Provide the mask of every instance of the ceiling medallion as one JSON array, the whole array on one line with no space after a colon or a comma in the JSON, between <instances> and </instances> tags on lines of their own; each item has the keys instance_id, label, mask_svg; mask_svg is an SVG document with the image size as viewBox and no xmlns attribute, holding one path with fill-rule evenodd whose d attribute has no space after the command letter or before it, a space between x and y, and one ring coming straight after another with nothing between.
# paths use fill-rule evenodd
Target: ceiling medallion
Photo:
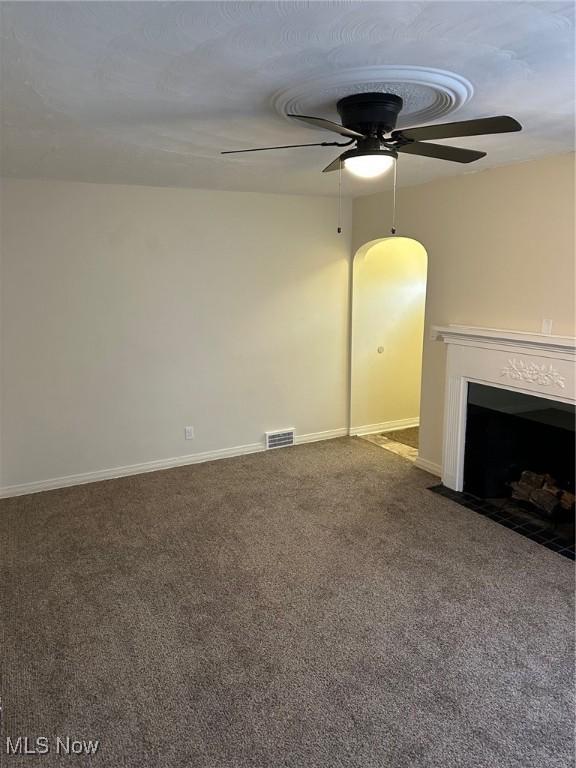
<instances>
[{"instance_id":1,"label":"ceiling medallion","mask_svg":"<svg viewBox=\"0 0 576 768\"><path fill-rule=\"evenodd\" d=\"M372 67L354 68L329 75L317 77L278 92L272 96L272 105L276 112L284 118L287 113L312 114L339 121L335 103L344 96L375 91L395 94L403 98L404 104L398 123L399 128L416 124L420 125L434 121L455 111L469 101L473 94L473 85L460 75L444 70L415 66L400 66L383 65Z\"/></svg>"}]
</instances>

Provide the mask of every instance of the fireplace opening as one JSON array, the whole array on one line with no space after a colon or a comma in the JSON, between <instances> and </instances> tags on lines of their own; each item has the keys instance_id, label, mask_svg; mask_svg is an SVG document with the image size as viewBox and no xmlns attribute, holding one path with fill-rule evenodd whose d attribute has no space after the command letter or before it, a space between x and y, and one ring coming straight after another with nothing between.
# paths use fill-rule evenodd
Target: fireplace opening
<instances>
[{"instance_id":1,"label":"fireplace opening","mask_svg":"<svg viewBox=\"0 0 576 768\"><path fill-rule=\"evenodd\" d=\"M464 494L486 501L508 519L529 530L535 530L547 540L556 540L559 546L574 547L575 455L575 408L571 404L470 382L468 389L464 468Z\"/></svg>"}]
</instances>

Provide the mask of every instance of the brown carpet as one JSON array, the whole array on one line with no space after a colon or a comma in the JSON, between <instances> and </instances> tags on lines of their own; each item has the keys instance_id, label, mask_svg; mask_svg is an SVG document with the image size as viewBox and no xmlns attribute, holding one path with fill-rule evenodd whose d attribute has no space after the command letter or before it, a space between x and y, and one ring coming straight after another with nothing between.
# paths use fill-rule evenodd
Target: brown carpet
<instances>
[{"instance_id":1,"label":"brown carpet","mask_svg":"<svg viewBox=\"0 0 576 768\"><path fill-rule=\"evenodd\" d=\"M419 427L415 427L395 431L382 433L383 436L387 438L411 447L417 449L419 448Z\"/></svg>"},{"instance_id":2,"label":"brown carpet","mask_svg":"<svg viewBox=\"0 0 576 768\"><path fill-rule=\"evenodd\" d=\"M361 439L337 440L1 501L2 751L6 736L49 736L52 752L39 759L3 756L2 765L105 766L112 768L565 768L572 765L573 653L572 562L426 489L435 480L406 461ZM55 737L100 740L98 753L89 759L56 755Z\"/></svg>"}]
</instances>

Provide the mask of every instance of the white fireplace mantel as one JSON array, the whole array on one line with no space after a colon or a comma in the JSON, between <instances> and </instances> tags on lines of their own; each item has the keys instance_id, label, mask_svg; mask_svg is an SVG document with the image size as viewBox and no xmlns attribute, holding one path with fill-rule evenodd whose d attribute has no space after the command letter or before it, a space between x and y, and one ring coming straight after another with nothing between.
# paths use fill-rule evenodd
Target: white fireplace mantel
<instances>
[{"instance_id":1,"label":"white fireplace mantel","mask_svg":"<svg viewBox=\"0 0 576 768\"><path fill-rule=\"evenodd\" d=\"M500 345L505 347L514 346L521 346L545 352L565 352L572 355L573 360L576 352L576 337L559 336L468 326L451 325L447 326L432 326L433 340L442 340L447 343L466 344L474 346L491 346Z\"/></svg>"},{"instance_id":2,"label":"white fireplace mantel","mask_svg":"<svg viewBox=\"0 0 576 768\"><path fill-rule=\"evenodd\" d=\"M448 347L446 375L442 479L444 485L458 491L462 491L463 479L468 384L472 382L498 387L569 403L576 403L575 384L576 339L572 337L547 335L477 327L452 325L432 327L433 339L444 341Z\"/></svg>"}]
</instances>

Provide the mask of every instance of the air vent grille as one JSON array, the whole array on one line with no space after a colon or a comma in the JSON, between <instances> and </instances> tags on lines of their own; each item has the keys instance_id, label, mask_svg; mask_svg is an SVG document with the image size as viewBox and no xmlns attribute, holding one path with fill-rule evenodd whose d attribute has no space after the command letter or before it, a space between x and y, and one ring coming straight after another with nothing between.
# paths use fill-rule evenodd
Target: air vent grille
<instances>
[{"instance_id":1,"label":"air vent grille","mask_svg":"<svg viewBox=\"0 0 576 768\"><path fill-rule=\"evenodd\" d=\"M295 441L294 428L291 428L279 431L270 431L265 433L266 441L266 448L269 449L285 447L294 445Z\"/></svg>"}]
</instances>

